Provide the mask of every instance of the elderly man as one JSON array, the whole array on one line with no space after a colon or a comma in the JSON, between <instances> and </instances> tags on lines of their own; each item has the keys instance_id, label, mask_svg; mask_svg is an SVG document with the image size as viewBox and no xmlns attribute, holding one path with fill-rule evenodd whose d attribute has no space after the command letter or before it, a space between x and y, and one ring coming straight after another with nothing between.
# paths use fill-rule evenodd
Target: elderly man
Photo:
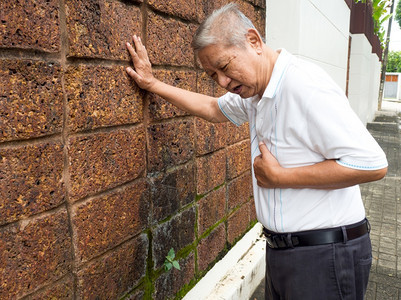
<instances>
[{"instance_id":1,"label":"elderly man","mask_svg":"<svg viewBox=\"0 0 401 300\"><path fill-rule=\"evenodd\" d=\"M213 122L230 121L238 125L248 121L250 128L254 201L258 219L263 225L268 245L266 252L266 299L363 299L367 284L372 257L369 230L358 184L380 179L386 174L387 161L384 153L351 109L343 92L322 69L316 66L293 56L284 49L274 51L266 45L252 23L231 3L212 13L198 28L193 41L193 46L205 71L221 86L229 92L218 99L170 86L154 78L146 50L139 37L133 36L134 47L127 43L135 68L127 68L128 73L140 87L156 94L192 114Z\"/></svg>"}]
</instances>

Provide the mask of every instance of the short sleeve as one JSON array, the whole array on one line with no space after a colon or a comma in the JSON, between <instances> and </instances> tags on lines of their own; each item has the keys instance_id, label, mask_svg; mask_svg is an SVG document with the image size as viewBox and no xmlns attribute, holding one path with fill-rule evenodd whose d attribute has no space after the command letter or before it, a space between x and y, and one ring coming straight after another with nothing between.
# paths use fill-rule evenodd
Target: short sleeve
<instances>
[{"instance_id":1,"label":"short sleeve","mask_svg":"<svg viewBox=\"0 0 401 300\"><path fill-rule=\"evenodd\" d=\"M324 91L320 90L319 92L314 94L308 106L307 122L308 126L308 134L312 149L320 153L327 159L336 159L337 163L346 167L362 170L370 170L381 169L387 167L388 163L384 152L354 112L350 106L347 98L335 90L328 90Z\"/></svg>"},{"instance_id":2,"label":"short sleeve","mask_svg":"<svg viewBox=\"0 0 401 300\"><path fill-rule=\"evenodd\" d=\"M248 121L248 117L246 108L242 98L238 95L233 93L227 93L219 98L218 99L218 104L223 114L233 123L238 126Z\"/></svg>"}]
</instances>

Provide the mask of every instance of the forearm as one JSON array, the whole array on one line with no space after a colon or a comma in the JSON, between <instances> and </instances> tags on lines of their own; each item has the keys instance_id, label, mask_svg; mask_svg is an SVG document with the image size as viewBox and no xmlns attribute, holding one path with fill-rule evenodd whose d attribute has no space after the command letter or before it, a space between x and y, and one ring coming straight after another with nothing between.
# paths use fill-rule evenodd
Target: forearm
<instances>
[{"instance_id":1,"label":"forearm","mask_svg":"<svg viewBox=\"0 0 401 300\"><path fill-rule=\"evenodd\" d=\"M376 170L358 170L345 167L340 165L333 160L328 160L309 166L293 168L281 168L278 176L276 177L277 181L277 186L283 188L304 188L327 189L335 189L344 188L358 184L378 180L385 176L387 168Z\"/></svg>"},{"instance_id":2,"label":"forearm","mask_svg":"<svg viewBox=\"0 0 401 300\"><path fill-rule=\"evenodd\" d=\"M156 80L152 87L147 90L158 95L174 105L192 114L207 120L211 122L222 122L227 121L226 117L222 113L219 107L217 102L217 98L193 92L172 86L158 80Z\"/></svg>"}]
</instances>

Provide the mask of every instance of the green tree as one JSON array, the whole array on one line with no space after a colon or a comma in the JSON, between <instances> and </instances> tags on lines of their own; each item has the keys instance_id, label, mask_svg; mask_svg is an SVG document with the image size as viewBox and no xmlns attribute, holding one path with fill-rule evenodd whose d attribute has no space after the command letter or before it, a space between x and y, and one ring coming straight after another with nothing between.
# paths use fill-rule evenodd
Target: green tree
<instances>
[{"instance_id":1,"label":"green tree","mask_svg":"<svg viewBox=\"0 0 401 300\"><path fill-rule=\"evenodd\" d=\"M401 72L401 51L390 51L388 55L387 65L386 68L386 72Z\"/></svg>"},{"instance_id":2,"label":"green tree","mask_svg":"<svg viewBox=\"0 0 401 300\"><path fill-rule=\"evenodd\" d=\"M401 1L399 1L397 5L395 15L395 19L397 22L400 28L401 28Z\"/></svg>"}]
</instances>

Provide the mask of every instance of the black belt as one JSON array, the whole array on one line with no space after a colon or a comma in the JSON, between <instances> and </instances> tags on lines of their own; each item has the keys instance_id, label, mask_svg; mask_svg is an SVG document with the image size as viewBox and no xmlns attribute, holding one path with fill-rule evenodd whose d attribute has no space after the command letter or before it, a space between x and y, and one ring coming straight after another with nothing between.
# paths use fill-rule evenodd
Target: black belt
<instances>
[{"instance_id":1,"label":"black belt","mask_svg":"<svg viewBox=\"0 0 401 300\"><path fill-rule=\"evenodd\" d=\"M364 220L355 224L346 226L328 229L315 230L290 233L278 233L272 232L264 228L263 231L267 241L267 245L271 248L276 249L284 249L305 246L311 246L335 243L344 242L355 239L369 232L370 228L369 222L365 218Z\"/></svg>"}]
</instances>

